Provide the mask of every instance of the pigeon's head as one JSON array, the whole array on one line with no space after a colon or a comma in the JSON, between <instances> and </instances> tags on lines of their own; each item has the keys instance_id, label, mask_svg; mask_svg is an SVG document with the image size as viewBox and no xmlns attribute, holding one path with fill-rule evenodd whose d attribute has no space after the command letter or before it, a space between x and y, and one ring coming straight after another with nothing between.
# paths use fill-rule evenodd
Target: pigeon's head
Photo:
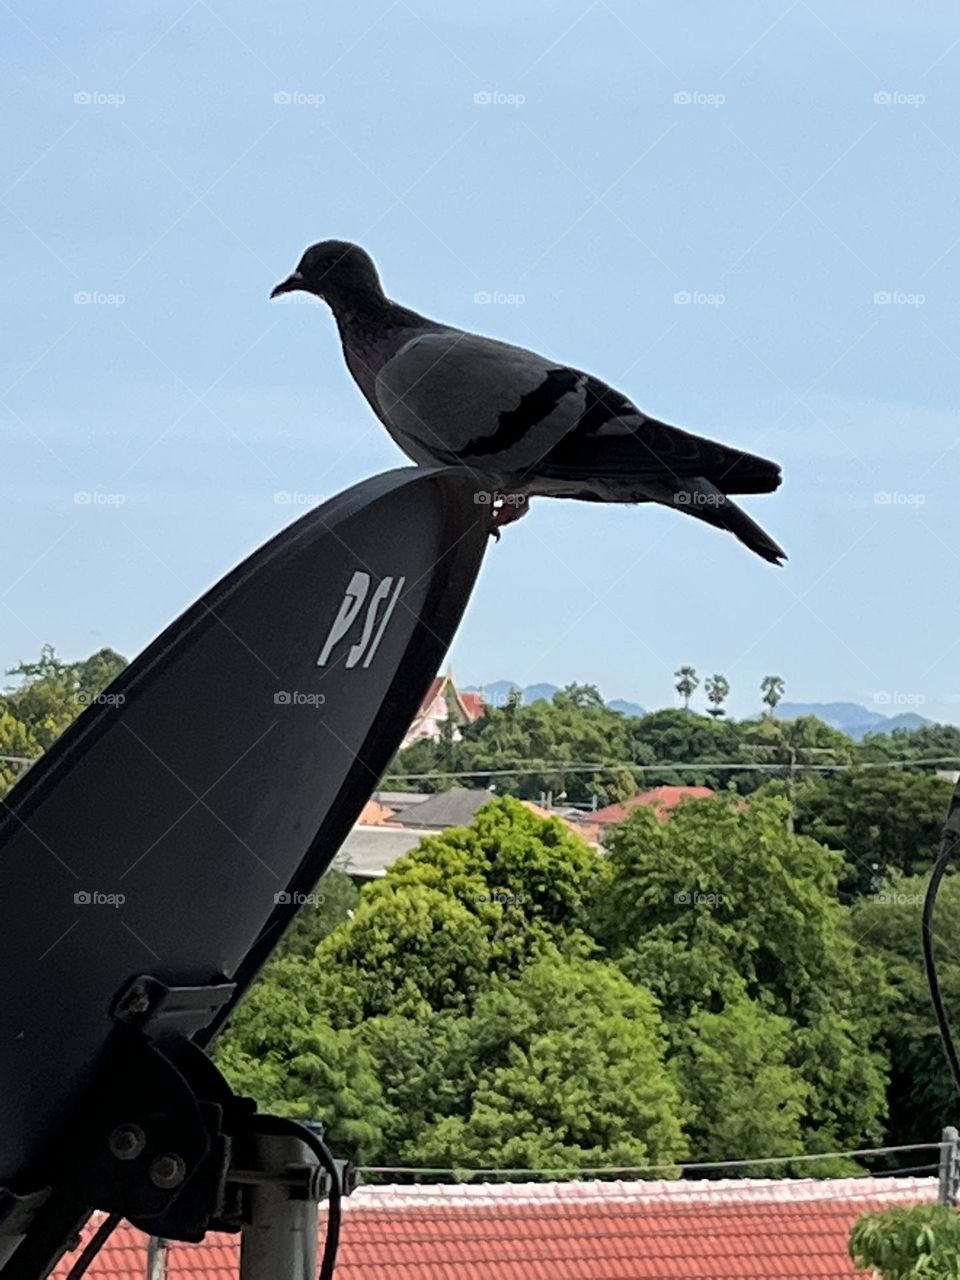
<instances>
[{"instance_id":1,"label":"pigeon's head","mask_svg":"<svg viewBox=\"0 0 960 1280\"><path fill-rule=\"evenodd\" d=\"M299 290L310 292L334 306L373 295L381 297L382 291L375 265L369 255L359 246L345 241L329 240L314 245L305 251L295 271L272 290L270 297L274 298L282 294Z\"/></svg>"}]
</instances>

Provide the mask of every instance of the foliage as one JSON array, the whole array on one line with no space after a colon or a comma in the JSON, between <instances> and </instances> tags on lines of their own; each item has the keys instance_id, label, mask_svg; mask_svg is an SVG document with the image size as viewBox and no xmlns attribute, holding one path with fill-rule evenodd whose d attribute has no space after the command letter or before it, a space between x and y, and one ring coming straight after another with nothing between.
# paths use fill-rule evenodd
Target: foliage
<instances>
[{"instance_id":1,"label":"foliage","mask_svg":"<svg viewBox=\"0 0 960 1280\"><path fill-rule=\"evenodd\" d=\"M852 931L882 965L892 993L881 1031L891 1062L889 1085L890 1123L888 1141L895 1144L927 1140L938 1135L945 1125L957 1123L956 1092L947 1066L933 1014L923 966L920 959L921 911L929 877L919 876L888 881L876 893L856 903L852 915ZM960 1026L960 974L954 958L960 953L960 876L948 875L940 885L934 928L941 992L952 1026Z\"/></svg>"},{"instance_id":2,"label":"foliage","mask_svg":"<svg viewBox=\"0 0 960 1280\"><path fill-rule=\"evenodd\" d=\"M689 702L700 682L695 669L689 665L682 665L674 674L677 682L675 686L677 692L684 699L684 709L689 711Z\"/></svg>"},{"instance_id":3,"label":"foliage","mask_svg":"<svg viewBox=\"0 0 960 1280\"><path fill-rule=\"evenodd\" d=\"M526 968L518 978L497 980L478 1000L457 1057L473 1064L476 1077L466 1113L444 1116L428 1126L408 1148L408 1155L428 1165L563 1170L610 1164L671 1164L687 1152L682 1130L683 1110L677 1087L664 1063L665 1043L656 1004L649 993L632 985L612 966L596 962L573 962L547 957Z\"/></svg>"},{"instance_id":4,"label":"foliage","mask_svg":"<svg viewBox=\"0 0 960 1280\"><path fill-rule=\"evenodd\" d=\"M630 978L650 988L660 1000L677 1045L684 1041L676 1030L700 1012L720 1014L743 996L790 1020L794 1028L788 1063L799 1071L811 1090L804 1123L805 1132L816 1130L816 1145L862 1145L866 1136L879 1136L885 1109L883 1056L876 1047L885 994L881 966L851 935L846 911L835 897L841 859L808 838L788 833L785 801L761 797L746 804L731 796L683 802L668 823L659 823L646 809L638 809L610 838L611 879L597 906L596 933Z\"/></svg>"},{"instance_id":5,"label":"foliage","mask_svg":"<svg viewBox=\"0 0 960 1280\"><path fill-rule=\"evenodd\" d=\"M849 1245L850 1256L859 1269L869 1269L883 1280L960 1280L960 1219L954 1207L934 1204L886 1210L862 1215L852 1229Z\"/></svg>"},{"instance_id":6,"label":"foliage","mask_svg":"<svg viewBox=\"0 0 960 1280\"><path fill-rule=\"evenodd\" d=\"M872 769L805 778L796 789L796 829L843 853L846 864L840 890L853 896L875 891L890 874L912 875L929 867L935 857L952 790L951 784L931 773Z\"/></svg>"}]
</instances>

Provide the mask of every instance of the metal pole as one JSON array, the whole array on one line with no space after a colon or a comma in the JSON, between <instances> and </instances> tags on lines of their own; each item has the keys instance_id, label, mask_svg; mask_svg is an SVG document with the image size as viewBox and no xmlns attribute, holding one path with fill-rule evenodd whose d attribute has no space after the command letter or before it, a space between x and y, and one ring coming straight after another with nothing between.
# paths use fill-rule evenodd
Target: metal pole
<instances>
[{"instance_id":1,"label":"metal pole","mask_svg":"<svg viewBox=\"0 0 960 1280\"><path fill-rule=\"evenodd\" d=\"M147 1257L146 1280L165 1280L166 1274L168 1240L151 1235L148 1242Z\"/></svg>"},{"instance_id":2,"label":"metal pole","mask_svg":"<svg viewBox=\"0 0 960 1280\"><path fill-rule=\"evenodd\" d=\"M956 1207L958 1196L958 1183L960 1183L960 1133L954 1126L943 1129L939 1169L939 1182L938 1203Z\"/></svg>"},{"instance_id":3,"label":"metal pole","mask_svg":"<svg viewBox=\"0 0 960 1280\"><path fill-rule=\"evenodd\" d=\"M318 1202L322 1183L320 1167L311 1149L296 1137L286 1134L255 1133L249 1153L252 1158L243 1172L230 1174L231 1181L244 1183L240 1269L240 1280L315 1280L318 1224Z\"/></svg>"}]
</instances>

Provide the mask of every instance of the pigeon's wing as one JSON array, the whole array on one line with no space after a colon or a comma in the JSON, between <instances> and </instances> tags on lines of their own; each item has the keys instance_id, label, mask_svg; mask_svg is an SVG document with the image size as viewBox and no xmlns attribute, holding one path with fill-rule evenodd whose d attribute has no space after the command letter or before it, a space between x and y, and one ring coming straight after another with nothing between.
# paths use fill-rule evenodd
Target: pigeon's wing
<instances>
[{"instance_id":1,"label":"pigeon's wing","mask_svg":"<svg viewBox=\"0 0 960 1280\"><path fill-rule=\"evenodd\" d=\"M586 375L556 364L528 350L454 329L420 335L407 342L379 371L374 392L384 420L402 447L414 457L425 452L434 461L465 464L498 475L513 475L537 469L539 460L575 429L586 407Z\"/></svg>"},{"instance_id":2,"label":"pigeon's wing","mask_svg":"<svg viewBox=\"0 0 960 1280\"><path fill-rule=\"evenodd\" d=\"M592 376L585 376L586 405L578 422L538 463L537 474L548 479L561 480L587 476L597 480L614 482L631 481L658 486L702 477L726 493L770 492L778 487L781 478L779 465L762 458L699 436L647 416L622 395Z\"/></svg>"}]
</instances>

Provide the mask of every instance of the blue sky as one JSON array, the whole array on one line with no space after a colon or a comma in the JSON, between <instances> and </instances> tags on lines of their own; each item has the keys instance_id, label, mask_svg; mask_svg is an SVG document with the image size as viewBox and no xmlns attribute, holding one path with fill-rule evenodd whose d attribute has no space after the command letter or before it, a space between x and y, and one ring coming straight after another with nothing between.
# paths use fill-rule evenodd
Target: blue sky
<instances>
[{"instance_id":1,"label":"blue sky","mask_svg":"<svg viewBox=\"0 0 960 1280\"><path fill-rule=\"evenodd\" d=\"M60 5L12 0L0 6L6 146L0 224L6 296L0 386L6 530L0 586L0 658L5 668L49 642L71 659L108 644L131 656L211 583L299 512L277 493L314 501L403 460L348 378L329 313L313 302L268 303L267 294L313 240L356 239L374 253L389 293L426 314L541 350L603 376L656 416L778 459L785 486L748 506L791 556L779 572L724 535L670 511L542 501L491 550L451 659L461 682L595 680L607 696L668 705L678 664L728 675L734 715L755 711L763 674L782 673L790 700L845 699L960 722L960 634L952 621L960 545L954 478L960 457L960 136L960 16L945 4L676 3L363 0L347 5L209 0Z\"/></svg>"}]
</instances>

